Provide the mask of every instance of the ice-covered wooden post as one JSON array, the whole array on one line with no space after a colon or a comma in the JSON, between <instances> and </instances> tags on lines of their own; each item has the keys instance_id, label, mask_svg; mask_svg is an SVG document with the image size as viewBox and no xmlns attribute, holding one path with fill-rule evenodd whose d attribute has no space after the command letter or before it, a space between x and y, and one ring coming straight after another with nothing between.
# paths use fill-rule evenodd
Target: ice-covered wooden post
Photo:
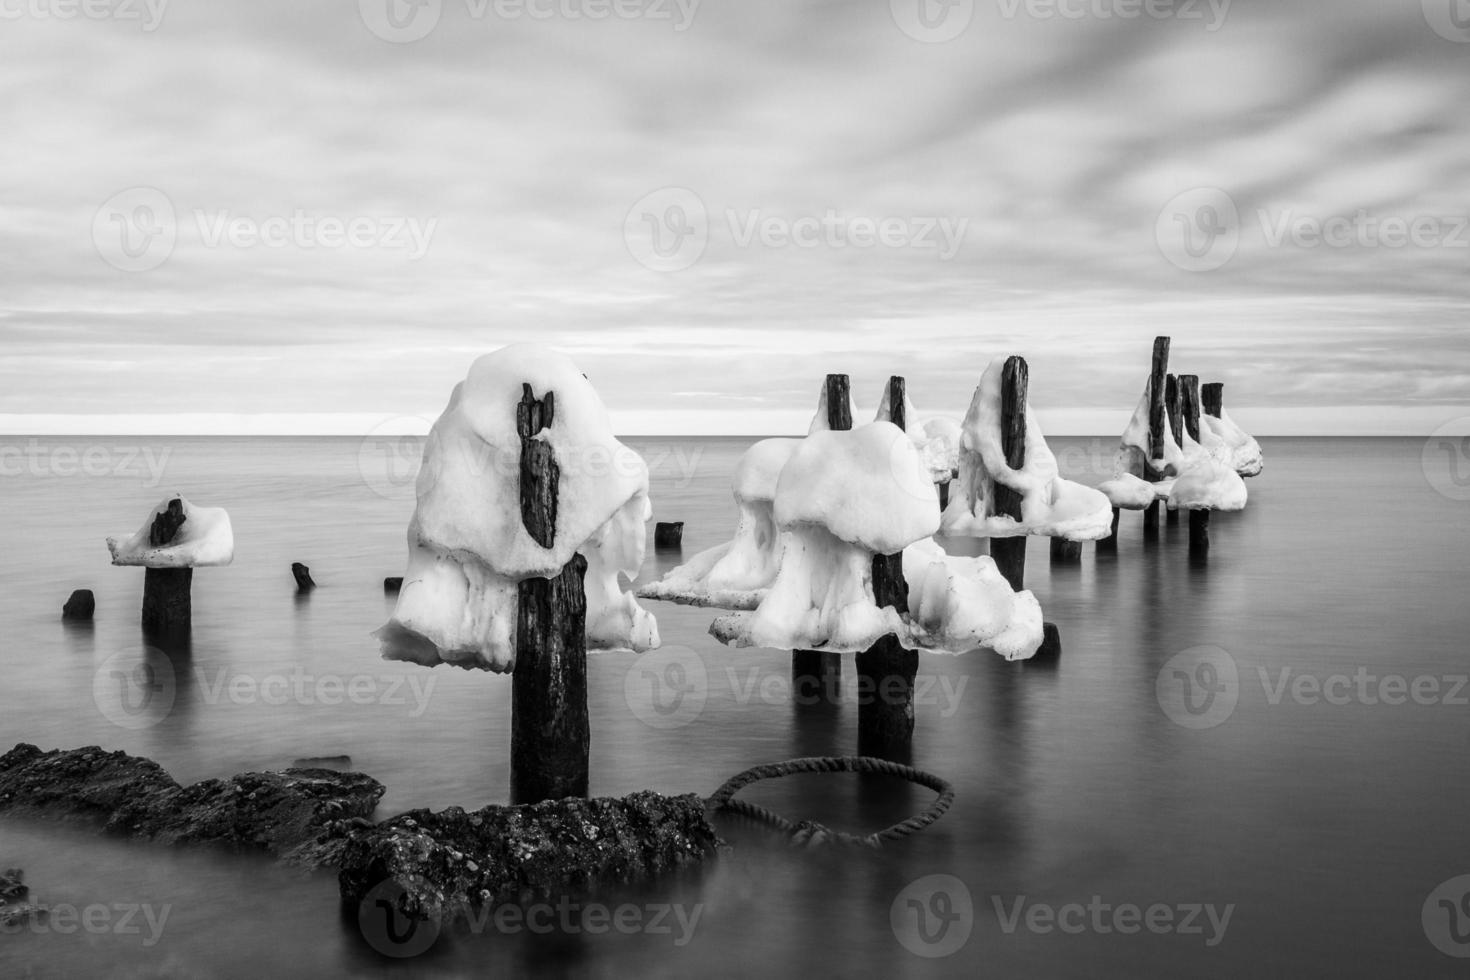
<instances>
[{"instance_id":1,"label":"ice-covered wooden post","mask_svg":"<svg viewBox=\"0 0 1470 980\"><path fill-rule=\"evenodd\" d=\"M1223 383L1212 383L1201 386L1201 405L1203 413L1211 418L1222 419L1224 390L1225 386Z\"/></svg>"},{"instance_id":2,"label":"ice-covered wooden post","mask_svg":"<svg viewBox=\"0 0 1470 980\"><path fill-rule=\"evenodd\" d=\"M1029 368L1024 358L1012 356L1006 361L1002 376L1001 403L1001 441L1006 464L1013 469L1023 469L1026 461L1026 411L1029 383ZM991 543L991 557L1014 591L1022 591L1026 557L1027 536L992 538ZM1001 482L997 482L995 488L995 514L1022 522L1022 494Z\"/></svg>"},{"instance_id":3,"label":"ice-covered wooden post","mask_svg":"<svg viewBox=\"0 0 1470 980\"><path fill-rule=\"evenodd\" d=\"M911 740L914 727L914 688L918 663L918 651L905 648L897 636L891 634L881 638L870 648L857 654L855 660L859 686L859 751L861 755L884 755L907 744ZM872 583L875 602L880 609L891 608L901 616L908 613L909 593L903 570L903 557L901 553L874 556L872 562ZM888 382L889 420L903 432L907 433L906 379L894 375Z\"/></svg>"},{"instance_id":4,"label":"ice-covered wooden post","mask_svg":"<svg viewBox=\"0 0 1470 980\"><path fill-rule=\"evenodd\" d=\"M841 679L841 654L821 651L795 650L792 655L792 676L794 688L798 695L803 695L814 682L817 690L834 696ZM826 379L824 394L827 428L832 431L850 431L853 427L850 378L846 374L829 374Z\"/></svg>"},{"instance_id":5,"label":"ice-covered wooden post","mask_svg":"<svg viewBox=\"0 0 1470 980\"><path fill-rule=\"evenodd\" d=\"M587 706L585 558L577 553L554 578L529 578L518 583L515 663L512 686L512 795L515 803L530 803L588 795L590 730ZM555 545L560 472L551 443L535 437L554 424L555 392L547 392L539 400L527 383L515 418L520 441L520 516L527 534L545 549Z\"/></svg>"},{"instance_id":6,"label":"ice-covered wooden post","mask_svg":"<svg viewBox=\"0 0 1470 980\"><path fill-rule=\"evenodd\" d=\"M107 543L114 566L141 566L146 569L141 617L142 629L153 634L186 633L192 626L192 577L194 567L226 565L233 560L233 537L228 515L220 508L194 508L184 497L174 496L157 505L139 530L126 539L108 538Z\"/></svg>"},{"instance_id":7,"label":"ice-covered wooden post","mask_svg":"<svg viewBox=\"0 0 1470 980\"><path fill-rule=\"evenodd\" d=\"M1169 427L1169 436L1177 446L1183 447L1183 427L1182 416L1183 394L1176 375L1168 374L1166 386L1166 405ZM1179 519L1178 511L1170 508L1167 513L1167 525L1176 526Z\"/></svg>"},{"instance_id":8,"label":"ice-covered wooden post","mask_svg":"<svg viewBox=\"0 0 1470 980\"><path fill-rule=\"evenodd\" d=\"M1183 423L1186 434L1197 443L1201 440L1200 423L1200 379L1192 374L1179 377ZM1189 510L1189 550L1192 555L1203 556L1209 552L1209 532L1210 510L1203 508Z\"/></svg>"},{"instance_id":9,"label":"ice-covered wooden post","mask_svg":"<svg viewBox=\"0 0 1470 980\"><path fill-rule=\"evenodd\" d=\"M1163 459L1167 420L1167 371L1172 338L1166 337L1157 337L1154 345L1149 385L1150 406L1149 411L1149 458L1145 463L1145 479L1151 483L1159 482L1163 475L1155 469L1154 461ZM1143 525L1146 538L1157 537L1160 504L1156 501L1144 511Z\"/></svg>"}]
</instances>

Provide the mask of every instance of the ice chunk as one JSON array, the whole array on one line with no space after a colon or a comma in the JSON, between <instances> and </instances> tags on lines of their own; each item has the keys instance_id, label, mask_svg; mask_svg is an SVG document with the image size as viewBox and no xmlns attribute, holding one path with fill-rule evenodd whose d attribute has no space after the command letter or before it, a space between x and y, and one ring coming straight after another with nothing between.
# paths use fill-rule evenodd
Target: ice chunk
<instances>
[{"instance_id":1,"label":"ice chunk","mask_svg":"<svg viewBox=\"0 0 1470 980\"><path fill-rule=\"evenodd\" d=\"M1259 476L1264 467L1263 453L1257 440L1246 433L1231 419L1228 412L1222 410L1220 418L1205 416L1201 418L1201 428L1206 428L1230 449L1231 464L1239 475L1246 477Z\"/></svg>"},{"instance_id":2,"label":"ice chunk","mask_svg":"<svg viewBox=\"0 0 1470 980\"><path fill-rule=\"evenodd\" d=\"M957 420L945 417L933 417L923 422L923 441L920 446L921 455L938 485L949 483L959 468L959 453L963 435L961 423Z\"/></svg>"},{"instance_id":3,"label":"ice chunk","mask_svg":"<svg viewBox=\"0 0 1470 980\"><path fill-rule=\"evenodd\" d=\"M960 455L960 477L944 516L945 534L992 538L1034 535L1065 538L1076 541L1099 540L1111 534L1111 504L1100 491L1060 478L1058 467L1029 403L1026 410L1027 436L1026 458L1023 467L1015 470L1006 464L1001 435L1001 381L1005 360L998 359L986 370L964 423ZM995 514L995 485L1004 484L1022 495L1022 520Z\"/></svg>"},{"instance_id":4,"label":"ice chunk","mask_svg":"<svg viewBox=\"0 0 1470 980\"><path fill-rule=\"evenodd\" d=\"M1169 509L1239 511L1247 505L1248 493L1244 481L1232 466L1209 454L1202 454L1189 464L1184 471L1174 482L1168 503Z\"/></svg>"},{"instance_id":5,"label":"ice chunk","mask_svg":"<svg viewBox=\"0 0 1470 980\"><path fill-rule=\"evenodd\" d=\"M112 565L163 568L203 567L228 565L233 561L234 541L230 518L223 508L196 507L180 495L171 495L155 507L137 532L123 539L108 538L106 542L112 557ZM151 545L150 537L155 519L169 509L172 501L178 501L183 520L170 543L163 545Z\"/></svg>"},{"instance_id":6,"label":"ice chunk","mask_svg":"<svg viewBox=\"0 0 1470 980\"><path fill-rule=\"evenodd\" d=\"M416 487L417 506L408 530L409 566L392 618L378 633L385 658L503 672L514 668L518 582L526 578L554 576L578 552L588 560L586 579L589 648L651 649L659 643L655 619L621 591L621 578L635 576L644 556L646 522L651 515L647 469L641 457L614 439L606 411L590 382L567 357L537 345L515 345L477 359L430 433ZM554 394L551 425L536 437L550 444L559 470L555 535L550 547L543 547L526 532L520 510L520 440L516 419L526 385L538 399Z\"/></svg>"},{"instance_id":7,"label":"ice chunk","mask_svg":"<svg viewBox=\"0 0 1470 980\"><path fill-rule=\"evenodd\" d=\"M1126 510L1145 510L1159 498L1158 488L1160 484L1151 484L1129 473L1123 473L1118 477L1099 486L1098 490L1108 498L1113 507Z\"/></svg>"},{"instance_id":8,"label":"ice chunk","mask_svg":"<svg viewBox=\"0 0 1470 980\"><path fill-rule=\"evenodd\" d=\"M732 490L741 515L734 540L696 555L688 562L668 572L659 582L645 586L637 592L640 597L731 609L755 609L775 579L780 563L780 542L774 514L774 503L779 475L801 440L771 439L756 443L744 454L736 466Z\"/></svg>"},{"instance_id":9,"label":"ice chunk","mask_svg":"<svg viewBox=\"0 0 1470 980\"><path fill-rule=\"evenodd\" d=\"M1009 660L1029 659L1037 652L1043 640L1042 608L1030 591L1014 592L991 558L949 556L932 540L918 542L905 549L903 567L909 587L910 637L914 645L940 652L957 653L987 646Z\"/></svg>"}]
</instances>

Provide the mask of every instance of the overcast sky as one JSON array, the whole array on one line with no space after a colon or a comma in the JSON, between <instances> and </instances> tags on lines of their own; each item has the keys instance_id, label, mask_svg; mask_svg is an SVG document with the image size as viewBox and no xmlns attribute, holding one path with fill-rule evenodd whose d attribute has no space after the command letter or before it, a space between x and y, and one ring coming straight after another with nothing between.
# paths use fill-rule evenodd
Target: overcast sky
<instances>
[{"instance_id":1,"label":"overcast sky","mask_svg":"<svg viewBox=\"0 0 1470 980\"><path fill-rule=\"evenodd\" d=\"M1470 4L1452 0L891 0L207 0L0 0L0 415L205 415L187 425L251 426L223 415L325 413L364 418L436 414L474 356L518 340L541 340L573 355L627 431L773 431L809 415L825 372L850 372L859 401L871 406L889 373L905 374L920 411L961 415L988 360L1016 352L1031 359L1034 401L1076 432L1114 431L1138 399L1155 333L1174 336L1174 369L1228 382L1227 403L1263 431L1427 431L1470 410L1466 300L1470 284ZM14 429L98 425L97 419L8 420Z\"/></svg>"}]
</instances>

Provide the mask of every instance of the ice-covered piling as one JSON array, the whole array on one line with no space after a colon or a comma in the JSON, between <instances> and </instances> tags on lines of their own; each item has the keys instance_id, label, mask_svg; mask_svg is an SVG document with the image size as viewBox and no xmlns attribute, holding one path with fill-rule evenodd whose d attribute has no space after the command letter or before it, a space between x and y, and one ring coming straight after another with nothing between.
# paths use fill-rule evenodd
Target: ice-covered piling
<instances>
[{"instance_id":1,"label":"ice-covered piling","mask_svg":"<svg viewBox=\"0 0 1470 980\"><path fill-rule=\"evenodd\" d=\"M1185 431L1190 438L1198 442L1200 438L1201 389L1199 377L1190 375L1180 377ZM1189 549L1191 556L1202 557L1207 555L1210 547L1209 530L1210 510L1201 508L1189 510ZM1177 507L1171 511L1177 514ZM1220 391L1223 398L1223 386Z\"/></svg>"},{"instance_id":2,"label":"ice-covered piling","mask_svg":"<svg viewBox=\"0 0 1470 980\"><path fill-rule=\"evenodd\" d=\"M1167 387L1169 356L1172 342L1170 337L1157 337L1154 344L1149 385L1148 445L1150 458L1143 478L1152 483L1160 482L1161 476L1152 461L1165 459L1166 424L1168 424ZM1144 512L1144 530L1146 538L1156 538L1158 531L1160 503L1155 500Z\"/></svg>"},{"instance_id":3,"label":"ice-covered piling","mask_svg":"<svg viewBox=\"0 0 1470 980\"><path fill-rule=\"evenodd\" d=\"M1026 413L1029 384L1029 366L1022 357L1009 357L1004 365L1002 378L1000 417L1002 449L1007 466L1014 470L1025 469L1027 454L1027 422ZM1014 591L1022 591L1026 556L1027 536L1009 538L992 538L991 554L997 566ZM1023 519L1023 494L998 480L995 486L995 515L1019 521Z\"/></svg>"},{"instance_id":4,"label":"ice-covered piling","mask_svg":"<svg viewBox=\"0 0 1470 980\"><path fill-rule=\"evenodd\" d=\"M1166 407L1169 424L1169 436L1175 445L1183 448L1183 394L1176 375L1168 374L1166 385ZM1179 517L1177 510L1170 509L1167 513L1167 525L1172 526L1177 525Z\"/></svg>"},{"instance_id":5,"label":"ice-covered piling","mask_svg":"<svg viewBox=\"0 0 1470 980\"><path fill-rule=\"evenodd\" d=\"M139 530L126 539L108 538L107 543L114 566L141 566L146 569L141 619L144 630L156 634L182 633L190 630L192 619L191 587L194 568L227 565L233 560L234 539L229 518L224 509L195 507L180 495L166 499L152 511Z\"/></svg>"},{"instance_id":6,"label":"ice-covered piling","mask_svg":"<svg viewBox=\"0 0 1470 980\"><path fill-rule=\"evenodd\" d=\"M792 675L793 687L799 694L813 690L822 692L830 700L835 700L840 683L842 668L840 654L826 651L794 650L792 654ZM851 431L853 427L853 409L850 380L847 374L829 374L826 378L819 408L811 426L811 431Z\"/></svg>"},{"instance_id":7,"label":"ice-covered piling","mask_svg":"<svg viewBox=\"0 0 1470 980\"><path fill-rule=\"evenodd\" d=\"M1218 419L1222 417L1223 407L1224 383L1210 383L1202 386L1201 395L1202 411L1207 416Z\"/></svg>"}]
</instances>

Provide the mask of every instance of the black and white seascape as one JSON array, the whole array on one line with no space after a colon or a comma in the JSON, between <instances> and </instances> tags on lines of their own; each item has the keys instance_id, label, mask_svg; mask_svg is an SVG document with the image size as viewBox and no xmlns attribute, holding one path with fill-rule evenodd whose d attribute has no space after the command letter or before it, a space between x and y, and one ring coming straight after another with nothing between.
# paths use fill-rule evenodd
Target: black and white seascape
<instances>
[{"instance_id":1,"label":"black and white seascape","mask_svg":"<svg viewBox=\"0 0 1470 980\"><path fill-rule=\"evenodd\" d=\"M0 487L7 514L0 571L0 978L481 977L1457 977L1470 961L1470 864L1463 841L1470 674L1463 582L1470 571L1470 114L1470 4L1446 0L0 0Z\"/></svg>"}]
</instances>

